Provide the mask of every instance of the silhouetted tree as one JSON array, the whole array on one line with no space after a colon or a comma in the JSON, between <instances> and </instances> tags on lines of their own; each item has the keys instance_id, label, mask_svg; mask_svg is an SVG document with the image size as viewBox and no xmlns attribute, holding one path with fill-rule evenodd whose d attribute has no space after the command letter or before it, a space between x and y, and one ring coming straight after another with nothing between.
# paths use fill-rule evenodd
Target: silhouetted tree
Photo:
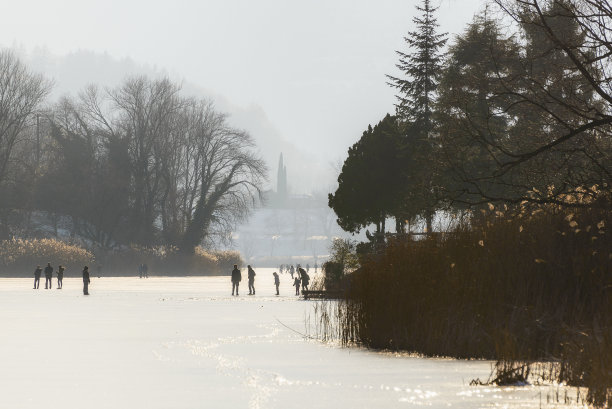
<instances>
[{"instance_id":1,"label":"silhouetted tree","mask_svg":"<svg viewBox=\"0 0 612 409\"><path fill-rule=\"evenodd\" d=\"M499 144L508 139L513 120L508 112L516 100L512 93L506 93L502 81L513 81L520 78L521 65L519 44L513 37L505 38L497 24L486 12L475 17L462 35L458 36L449 49L446 66L441 77L440 95L436 105L436 116L440 143L436 149L439 168L442 170L437 181L440 195L457 207L458 202L468 203L477 202L484 199L474 191L471 181L477 180L481 183L497 170L498 160L491 152L489 144ZM512 183L488 183L485 188L497 195L511 194Z\"/></svg>"},{"instance_id":2,"label":"silhouetted tree","mask_svg":"<svg viewBox=\"0 0 612 409\"><path fill-rule=\"evenodd\" d=\"M423 0L422 6L416 6L417 10L423 14L414 18L415 31L409 32L405 39L411 52L396 51L400 58L397 68L403 73L404 77L387 76L390 85L398 90L396 110L399 119L403 121L406 137L417 141L409 141L411 152L415 155L407 157L411 162L405 171L414 173L411 179L419 181L417 186L406 185L402 192L408 196L404 200L413 203L420 203L422 207L419 212L426 219L428 231L432 231L432 221L437 203L434 192L435 169L431 160L433 156L432 150L434 125L432 115L437 94L438 79L442 69L442 57L441 50L446 42L446 34L437 33L438 24L435 15L437 8L432 7L430 0ZM418 161L420 166L412 166Z\"/></svg>"},{"instance_id":3,"label":"silhouetted tree","mask_svg":"<svg viewBox=\"0 0 612 409\"><path fill-rule=\"evenodd\" d=\"M563 204L575 194L600 197L603 191L609 192L612 172L610 128L612 117L610 110L612 103L612 74L609 63L612 52L612 44L608 38L608 28L612 22L612 11L607 2L591 1L531 0L525 1L495 0L505 12L517 22L526 40L522 59L523 71L513 77L500 75L500 83L504 89L499 91L516 99L504 114L510 118L514 125L505 139L494 141L484 135L473 134L474 138L484 145L497 163L495 171L483 178L467 177L473 193L489 200L548 202ZM524 194L500 195L488 188L491 184L522 185Z\"/></svg>"},{"instance_id":4,"label":"silhouetted tree","mask_svg":"<svg viewBox=\"0 0 612 409\"><path fill-rule=\"evenodd\" d=\"M373 128L369 126L363 134L360 140L350 148L338 179L338 188L334 194L329 194L329 205L335 212L338 217L338 223L345 231L356 232L371 224L375 224L377 233L385 233L385 219L390 216L395 216L401 205L402 196L397 193L403 191L405 185L404 172L404 159L402 155L402 137L399 130L396 117L388 115Z\"/></svg>"}]
</instances>

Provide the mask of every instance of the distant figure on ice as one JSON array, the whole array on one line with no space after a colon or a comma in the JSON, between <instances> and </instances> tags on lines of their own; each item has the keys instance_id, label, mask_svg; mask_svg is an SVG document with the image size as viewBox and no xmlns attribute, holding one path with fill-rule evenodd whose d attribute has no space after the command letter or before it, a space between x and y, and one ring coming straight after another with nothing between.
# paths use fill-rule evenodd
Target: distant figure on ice
<instances>
[{"instance_id":1,"label":"distant figure on ice","mask_svg":"<svg viewBox=\"0 0 612 409\"><path fill-rule=\"evenodd\" d=\"M138 265L138 270L139 278L142 278L143 276L143 265L142 263Z\"/></svg>"},{"instance_id":2,"label":"distant figure on ice","mask_svg":"<svg viewBox=\"0 0 612 409\"><path fill-rule=\"evenodd\" d=\"M295 272L294 267L292 264L290 267L290 273L293 280L294 274Z\"/></svg>"},{"instance_id":3,"label":"distant figure on ice","mask_svg":"<svg viewBox=\"0 0 612 409\"><path fill-rule=\"evenodd\" d=\"M232 295L234 295L234 291L236 296L240 295L239 294L239 284L241 280L241 273L236 264L235 264L231 274L232 290Z\"/></svg>"},{"instance_id":4,"label":"distant figure on ice","mask_svg":"<svg viewBox=\"0 0 612 409\"><path fill-rule=\"evenodd\" d=\"M275 272L273 272L274 279L274 283L276 288L276 295L279 295L279 288L280 282L278 274Z\"/></svg>"},{"instance_id":5,"label":"distant figure on ice","mask_svg":"<svg viewBox=\"0 0 612 409\"><path fill-rule=\"evenodd\" d=\"M90 282L90 276L88 268L88 266L85 266L82 273L83 277L83 291L84 295L89 295L88 289Z\"/></svg>"},{"instance_id":6,"label":"distant figure on ice","mask_svg":"<svg viewBox=\"0 0 612 409\"><path fill-rule=\"evenodd\" d=\"M255 295L255 291L254 282L256 274L254 270L252 269L251 265L248 265L248 279L249 295Z\"/></svg>"},{"instance_id":7,"label":"distant figure on ice","mask_svg":"<svg viewBox=\"0 0 612 409\"><path fill-rule=\"evenodd\" d=\"M318 265L316 261L315 260L314 268L315 274L317 273Z\"/></svg>"},{"instance_id":8,"label":"distant figure on ice","mask_svg":"<svg viewBox=\"0 0 612 409\"><path fill-rule=\"evenodd\" d=\"M57 287L58 289L62 289L63 281L63 275L65 268L61 265L58 266L57 275Z\"/></svg>"},{"instance_id":9,"label":"distant figure on ice","mask_svg":"<svg viewBox=\"0 0 612 409\"><path fill-rule=\"evenodd\" d=\"M297 275L294 279L294 283L293 286L294 286L296 290L295 291L295 295L299 296L300 292L300 279Z\"/></svg>"},{"instance_id":10,"label":"distant figure on ice","mask_svg":"<svg viewBox=\"0 0 612 409\"><path fill-rule=\"evenodd\" d=\"M34 273L35 277L34 284L34 289L39 289L40 279L42 271L41 267L38 265Z\"/></svg>"},{"instance_id":11,"label":"distant figure on ice","mask_svg":"<svg viewBox=\"0 0 612 409\"><path fill-rule=\"evenodd\" d=\"M307 262L306 267L306 271L309 272L310 266Z\"/></svg>"},{"instance_id":12,"label":"distant figure on ice","mask_svg":"<svg viewBox=\"0 0 612 409\"><path fill-rule=\"evenodd\" d=\"M48 263L44 270L45 274L46 281L45 282L45 289L51 289L52 287L52 279L53 267Z\"/></svg>"},{"instance_id":13,"label":"distant figure on ice","mask_svg":"<svg viewBox=\"0 0 612 409\"><path fill-rule=\"evenodd\" d=\"M298 270L299 273L301 277L302 288L302 292L307 291L308 291L308 287L310 278L306 271L302 268L300 267Z\"/></svg>"},{"instance_id":14,"label":"distant figure on ice","mask_svg":"<svg viewBox=\"0 0 612 409\"><path fill-rule=\"evenodd\" d=\"M145 263L143 263L143 276L144 278L148 278L148 265Z\"/></svg>"}]
</instances>

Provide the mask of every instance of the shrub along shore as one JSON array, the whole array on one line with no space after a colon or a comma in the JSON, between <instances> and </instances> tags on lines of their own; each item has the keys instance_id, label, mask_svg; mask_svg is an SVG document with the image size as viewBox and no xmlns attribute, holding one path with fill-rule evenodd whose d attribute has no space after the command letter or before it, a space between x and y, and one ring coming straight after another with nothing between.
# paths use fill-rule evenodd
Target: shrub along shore
<instances>
[{"instance_id":1,"label":"shrub along shore","mask_svg":"<svg viewBox=\"0 0 612 409\"><path fill-rule=\"evenodd\" d=\"M552 206L530 208L525 203L516 209L490 207L455 223L451 230L419 241L406 237L392 239L376 251L360 257L361 268L346 278L350 285L337 313L343 342L379 349L404 350L430 356L447 356L459 358L481 358L497 360L495 379L499 383L516 381L528 376L589 388L586 401L599 407L612 406L612 235L609 228L612 221L610 209L594 208L570 209Z\"/></svg>"},{"instance_id":2,"label":"shrub along shore","mask_svg":"<svg viewBox=\"0 0 612 409\"><path fill-rule=\"evenodd\" d=\"M243 265L243 260L237 251L209 251L197 246L193 255L182 254L177 248L163 246L154 248L128 247L117 250L92 252L78 245L54 239L14 239L0 241L0 277L31 277L37 264L43 266L49 261L55 269L60 264L66 267L65 276L79 276L84 265L89 265L93 275L112 276L138 276L138 265L147 263L149 275L180 276L215 275L229 275L234 264Z\"/></svg>"}]
</instances>

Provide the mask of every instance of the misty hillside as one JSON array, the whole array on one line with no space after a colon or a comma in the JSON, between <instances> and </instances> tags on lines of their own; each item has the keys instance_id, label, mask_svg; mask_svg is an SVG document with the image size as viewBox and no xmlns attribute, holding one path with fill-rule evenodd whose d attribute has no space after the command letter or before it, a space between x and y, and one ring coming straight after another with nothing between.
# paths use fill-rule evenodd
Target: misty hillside
<instances>
[{"instance_id":1,"label":"misty hillside","mask_svg":"<svg viewBox=\"0 0 612 409\"><path fill-rule=\"evenodd\" d=\"M75 95L86 86L90 84L97 84L103 87L114 87L127 77L144 74L152 77L167 76L182 83L183 89L186 94L212 99L219 110L228 114L230 125L247 130L255 139L263 157L269 168L269 185L272 189L276 183L276 168L280 152L284 155L287 166L290 191L296 193L309 193L315 190L324 189L334 184L336 176L332 166L319 158L301 151L281 134L261 107L255 104L247 106L238 106L214 91L214 78L207 84L195 84L184 78L178 73L170 73L162 68L139 63L129 58L117 59L107 54L81 50L62 56L54 55L43 49L37 48L30 52L19 50L20 54L33 70L43 73L54 81L52 100L67 95Z\"/></svg>"}]
</instances>

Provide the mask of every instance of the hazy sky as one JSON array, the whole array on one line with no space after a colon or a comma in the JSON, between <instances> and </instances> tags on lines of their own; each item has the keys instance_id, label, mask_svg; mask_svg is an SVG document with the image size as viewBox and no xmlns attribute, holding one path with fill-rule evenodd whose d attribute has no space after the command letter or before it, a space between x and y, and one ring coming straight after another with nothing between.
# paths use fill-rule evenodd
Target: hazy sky
<instances>
[{"instance_id":1,"label":"hazy sky","mask_svg":"<svg viewBox=\"0 0 612 409\"><path fill-rule=\"evenodd\" d=\"M323 160L333 160L344 156L348 146L356 141L367 124L377 122L387 112L393 112L394 91L385 84L385 73L394 74L397 60L394 50L406 50L402 38L411 28L415 7L421 0L163 0L114 0L98 1L76 0L6 0L2 6L2 23L0 27L0 45L25 47L26 51L41 46L55 54L64 54L81 49L105 52L117 58L129 57L140 63L153 65L224 96L235 104L245 106L253 104L260 106L283 136L301 148L319 154ZM473 15L483 7L484 0L432 0L440 9L438 15L442 30L455 34L461 32Z\"/></svg>"}]
</instances>

